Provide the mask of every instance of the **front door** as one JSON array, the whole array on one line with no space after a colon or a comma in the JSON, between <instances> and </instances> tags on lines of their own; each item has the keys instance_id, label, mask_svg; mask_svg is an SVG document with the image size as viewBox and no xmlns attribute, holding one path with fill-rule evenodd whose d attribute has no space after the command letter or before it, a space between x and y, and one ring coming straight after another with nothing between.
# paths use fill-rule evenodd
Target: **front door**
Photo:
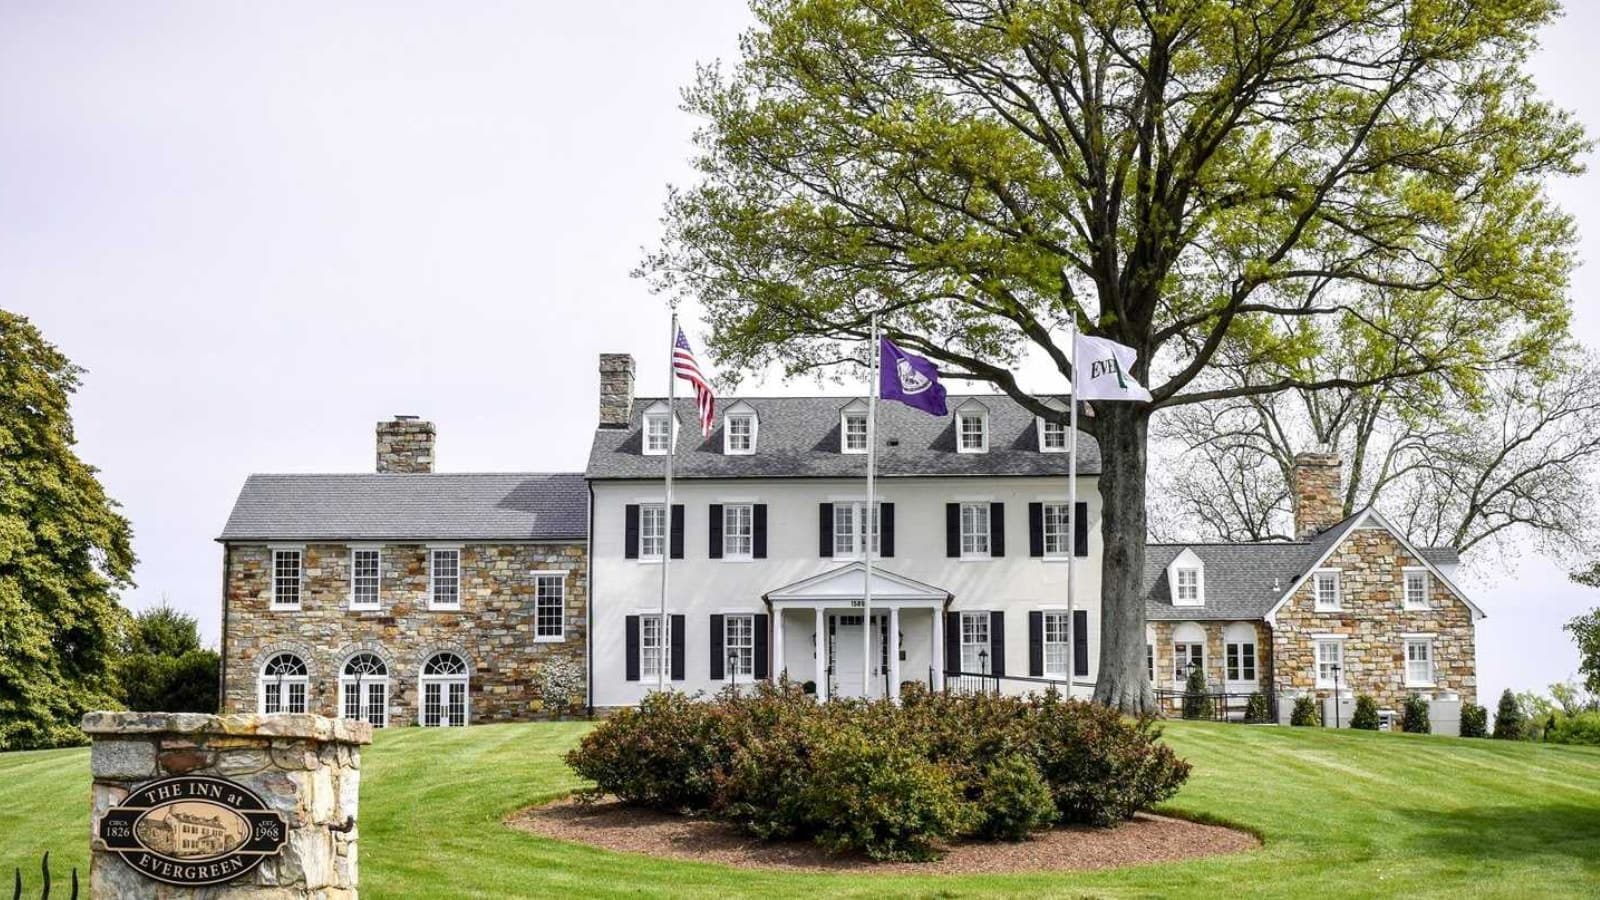
<instances>
[{"instance_id":1,"label":"front door","mask_svg":"<svg viewBox=\"0 0 1600 900\"><path fill-rule=\"evenodd\" d=\"M863 616L859 614L833 614L829 616L829 668L831 672L830 697L861 697L863 682L862 638ZM885 686L883 678L882 661L887 617L873 614L870 655L871 666L866 697L875 698L883 696Z\"/></svg>"}]
</instances>

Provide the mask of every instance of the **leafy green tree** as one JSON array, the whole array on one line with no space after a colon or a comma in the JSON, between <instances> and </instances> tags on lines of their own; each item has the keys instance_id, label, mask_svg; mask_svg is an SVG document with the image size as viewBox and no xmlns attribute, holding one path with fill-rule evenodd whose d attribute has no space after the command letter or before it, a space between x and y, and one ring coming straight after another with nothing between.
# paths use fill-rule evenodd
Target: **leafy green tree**
<instances>
[{"instance_id":1,"label":"leafy green tree","mask_svg":"<svg viewBox=\"0 0 1600 900\"><path fill-rule=\"evenodd\" d=\"M97 480L95 470L76 456L68 399L78 385L80 371L23 317L0 309L0 750L47 746L83 739L75 723L89 709L115 707L112 662L122 644L127 615L117 602L117 590L129 585L134 562L129 525Z\"/></svg>"},{"instance_id":2,"label":"leafy green tree","mask_svg":"<svg viewBox=\"0 0 1600 900\"><path fill-rule=\"evenodd\" d=\"M1526 734L1525 719L1522 707L1514 693L1509 688L1504 690L1498 703L1492 735L1494 739L1511 740L1522 740Z\"/></svg>"},{"instance_id":3,"label":"leafy green tree","mask_svg":"<svg viewBox=\"0 0 1600 900\"><path fill-rule=\"evenodd\" d=\"M164 605L139 612L129 632L129 653L118 662L117 670L123 701L129 709L140 711L190 712L215 713L218 707L220 657L216 652L201 648L197 621L194 617Z\"/></svg>"},{"instance_id":4,"label":"leafy green tree","mask_svg":"<svg viewBox=\"0 0 1600 900\"><path fill-rule=\"evenodd\" d=\"M757 26L744 36L736 67L706 67L685 94L687 110L701 117L697 183L669 194L663 243L640 267L656 291L704 303L717 362L736 374L778 364L790 375L861 363L839 343L864 341L877 311L886 337L942 363L946 377L987 382L1048 421L1066 416L1017 380L1024 361L1039 359L1070 378L1066 325L1134 347L1140 358L1131 375L1152 386L1153 403L1100 403L1083 420L1102 448L1102 640L1096 700L1134 713L1155 708L1144 670L1143 572L1150 421L1157 410L1232 397L1407 381L1467 398L1481 391L1484 369L1507 364L1538 366L1566 332L1573 226L1543 191L1547 176L1575 172L1586 141L1567 115L1538 98L1522 66L1539 30L1558 16L1556 0L1125 0L752 0ZM1218 358L1270 360L1276 375L1243 385L1201 379ZM1311 365L1330 346L1345 348L1360 364L1329 375Z\"/></svg>"},{"instance_id":5,"label":"leafy green tree","mask_svg":"<svg viewBox=\"0 0 1600 900\"><path fill-rule=\"evenodd\" d=\"M1588 613L1574 618L1564 625L1564 629L1571 633L1578 646L1580 657L1579 669L1585 676L1584 687L1591 694L1600 695L1600 607Z\"/></svg>"}]
</instances>

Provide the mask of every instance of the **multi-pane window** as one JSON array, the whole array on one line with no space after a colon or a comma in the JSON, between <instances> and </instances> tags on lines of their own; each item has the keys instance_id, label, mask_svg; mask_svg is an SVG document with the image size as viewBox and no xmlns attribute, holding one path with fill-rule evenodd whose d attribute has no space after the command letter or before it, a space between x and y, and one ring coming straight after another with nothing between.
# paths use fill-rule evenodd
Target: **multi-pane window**
<instances>
[{"instance_id":1,"label":"multi-pane window","mask_svg":"<svg viewBox=\"0 0 1600 900\"><path fill-rule=\"evenodd\" d=\"M668 659L666 642L659 615L641 615L639 619L640 637L640 654L641 676L642 680L655 680L664 672Z\"/></svg>"},{"instance_id":2,"label":"multi-pane window","mask_svg":"<svg viewBox=\"0 0 1600 900\"><path fill-rule=\"evenodd\" d=\"M962 612L959 619L960 631L960 666L962 672L986 674L994 669L990 655L990 614L986 612Z\"/></svg>"},{"instance_id":3,"label":"multi-pane window","mask_svg":"<svg viewBox=\"0 0 1600 900\"><path fill-rule=\"evenodd\" d=\"M729 504L723 506L723 559L750 559L753 553L753 506L749 504Z\"/></svg>"},{"instance_id":4,"label":"multi-pane window","mask_svg":"<svg viewBox=\"0 0 1600 900\"><path fill-rule=\"evenodd\" d=\"M848 413L843 416L842 431L843 451L847 453L865 453L868 448L868 424L866 415L862 413Z\"/></svg>"},{"instance_id":5,"label":"multi-pane window","mask_svg":"<svg viewBox=\"0 0 1600 900\"><path fill-rule=\"evenodd\" d=\"M958 415L958 428L959 450L963 452L981 452L987 449L987 440L986 417L983 413L975 412L963 412Z\"/></svg>"},{"instance_id":6,"label":"multi-pane window","mask_svg":"<svg viewBox=\"0 0 1600 900\"><path fill-rule=\"evenodd\" d=\"M963 503L960 507L960 548L962 557L987 557L991 554L990 543L990 505L986 503Z\"/></svg>"},{"instance_id":7,"label":"multi-pane window","mask_svg":"<svg viewBox=\"0 0 1600 900\"><path fill-rule=\"evenodd\" d=\"M425 662L421 674L421 724L428 727L463 726L468 723L468 695L469 673L465 660L455 653L442 652L434 655Z\"/></svg>"},{"instance_id":8,"label":"multi-pane window","mask_svg":"<svg viewBox=\"0 0 1600 900\"><path fill-rule=\"evenodd\" d=\"M1343 667L1343 642L1338 640L1320 640L1315 643L1316 665L1316 687L1321 688L1331 688L1336 685Z\"/></svg>"},{"instance_id":9,"label":"multi-pane window","mask_svg":"<svg viewBox=\"0 0 1600 900\"><path fill-rule=\"evenodd\" d=\"M430 551L430 608L456 609L460 607L460 550L452 548L435 548Z\"/></svg>"},{"instance_id":10,"label":"multi-pane window","mask_svg":"<svg viewBox=\"0 0 1600 900\"><path fill-rule=\"evenodd\" d=\"M1052 612L1048 611L1043 613L1043 669L1045 677L1069 678L1070 652L1068 624L1069 618L1066 612Z\"/></svg>"},{"instance_id":11,"label":"multi-pane window","mask_svg":"<svg viewBox=\"0 0 1600 900\"><path fill-rule=\"evenodd\" d=\"M1067 425L1063 423L1053 422L1041 419L1040 423L1041 435L1041 449L1045 451L1063 451L1067 449Z\"/></svg>"},{"instance_id":12,"label":"multi-pane window","mask_svg":"<svg viewBox=\"0 0 1600 900\"><path fill-rule=\"evenodd\" d=\"M379 604L380 572L380 552L376 549L357 548L351 551L351 607L356 608L377 608Z\"/></svg>"},{"instance_id":13,"label":"multi-pane window","mask_svg":"<svg viewBox=\"0 0 1600 900\"><path fill-rule=\"evenodd\" d=\"M866 544L866 523L865 504L860 502L837 502L833 504L834 514L834 557L839 558L861 557ZM878 515L873 515L871 536L872 548L875 556L881 552Z\"/></svg>"},{"instance_id":14,"label":"multi-pane window","mask_svg":"<svg viewBox=\"0 0 1600 900\"><path fill-rule=\"evenodd\" d=\"M1314 586L1315 606L1316 610L1340 610L1340 586L1339 573L1335 571L1319 571L1314 574Z\"/></svg>"},{"instance_id":15,"label":"multi-pane window","mask_svg":"<svg viewBox=\"0 0 1600 900\"><path fill-rule=\"evenodd\" d=\"M302 569L301 550L273 550L273 582L272 608L299 608L301 601Z\"/></svg>"},{"instance_id":16,"label":"multi-pane window","mask_svg":"<svg viewBox=\"0 0 1600 900\"><path fill-rule=\"evenodd\" d=\"M728 453L751 453L754 449L754 417L750 415L732 415L726 421L726 448Z\"/></svg>"},{"instance_id":17,"label":"multi-pane window","mask_svg":"<svg viewBox=\"0 0 1600 900\"><path fill-rule=\"evenodd\" d=\"M1432 640L1425 638L1407 639L1405 643L1406 674L1406 685L1411 686L1431 686L1434 682Z\"/></svg>"},{"instance_id":18,"label":"multi-pane window","mask_svg":"<svg viewBox=\"0 0 1600 900\"><path fill-rule=\"evenodd\" d=\"M729 615L724 617L724 648L727 655L727 670L730 677L754 677L754 647L755 631L753 615Z\"/></svg>"},{"instance_id":19,"label":"multi-pane window","mask_svg":"<svg viewBox=\"0 0 1600 900\"><path fill-rule=\"evenodd\" d=\"M565 580L565 573L543 573L535 575L535 640L564 640L565 598L564 590Z\"/></svg>"},{"instance_id":20,"label":"multi-pane window","mask_svg":"<svg viewBox=\"0 0 1600 900\"><path fill-rule=\"evenodd\" d=\"M1146 648L1147 678L1150 682L1154 683L1155 679L1155 656L1153 643L1147 643Z\"/></svg>"},{"instance_id":21,"label":"multi-pane window","mask_svg":"<svg viewBox=\"0 0 1600 900\"><path fill-rule=\"evenodd\" d=\"M1174 642L1174 679L1180 683L1185 682L1192 669L1204 670L1204 644L1200 642Z\"/></svg>"},{"instance_id":22,"label":"multi-pane window","mask_svg":"<svg viewBox=\"0 0 1600 900\"><path fill-rule=\"evenodd\" d=\"M1072 530L1069 518L1069 505L1065 503L1044 503L1042 507L1044 556L1049 557L1065 557L1072 552Z\"/></svg>"},{"instance_id":23,"label":"multi-pane window","mask_svg":"<svg viewBox=\"0 0 1600 900\"><path fill-rule=\"evenodd\" d=\"M1256 680L1256 648L1254 642L1231 642L1226 644L1226 678L1230 681L1243 681L1252 682Z\"/></svg>"},{"instance_id":24,"label":"multi-pane window","mask_svg":"<svg viewBox=\"0 0 1600 900\"><path fill-rule=\"evenodd\" d=\"M662 559L665 553L667 528L665 507L661 504L641 504L640 509L638 558L643 559Z\"/></svg>"},{"instance_id":25,"label":"multi-pane window","mask_svg":"<svg viewBox=\"0 0 1600 900\"><path fill-rule=\"evenodd\" d=\"M345 664L340 677L340 707L343 717L369 722L375 727L385 727L387 722L388 673L386 664L375 654L366 652L356 654Z\"/></svg>"},{"instance_id":26,"label":"multi-pane window","mask_svg":"<svg viewBox=\"0 0 1600 900\"><path fill-rule=\"evenodd\" d=\"M1194 568L1180 568L1176 570L1177 588L1177 602L1181 604L1193 604L1197 605L1200 603L1199 570Z\"/></svg>"},{"instance_id":27,"label":"multi-pane window","mask_svg":"<svg viewBox=\"0 0 1600 900\"><path fill-rule=\"evenodd\" d=\"M289 713L303 713L307 712L308 670L304 660L292 653L283 652L273 655L262 668L259 683L260 710L264 714Z\"/></svg>"},{"instance_id":28,"label":"multi-pane window","mask_svg":"<svg viewBox=\"0 0 1600 900\"><path fill-rule=\"evenodd\" d=\"M644 441L644 451L649 454L666 454L670 446L671 424L671 417L665 414L653 414L645 416Z\"/></svg>"},{"instance_id":29,"label":"multi-pane window","mask_svg":"<svg viewBox=\"0 0 1600 900\"><path fill-rule=\"evenodd\" d=\"M1418 610L1429 608L1428 593L1428 574L1426 570L1407 570L1404 575L1404 605L1405 609Z\"/></svg>"}]
</instances>

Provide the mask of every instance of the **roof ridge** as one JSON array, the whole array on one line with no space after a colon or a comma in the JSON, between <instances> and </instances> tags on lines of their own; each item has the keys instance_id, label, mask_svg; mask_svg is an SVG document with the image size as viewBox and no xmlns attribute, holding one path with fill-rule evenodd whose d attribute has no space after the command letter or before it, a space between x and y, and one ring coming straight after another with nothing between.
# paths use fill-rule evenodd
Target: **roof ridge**
<instances>
[{"instance_id":1,"label":"roof ridge","mask_svg":"<svg viewBox=\"0 0 1600 900\"><path fill-rule=\"evenodd\" d=\"M402 473L398 472L332 472L328 471L308 472L257 472L248 474L246 478L265 477L375 477L438 477L533 476L571 476L579 478L585 477L585 471L523 471L507 470L505 471Z\"/></svg>"}]
</instances>

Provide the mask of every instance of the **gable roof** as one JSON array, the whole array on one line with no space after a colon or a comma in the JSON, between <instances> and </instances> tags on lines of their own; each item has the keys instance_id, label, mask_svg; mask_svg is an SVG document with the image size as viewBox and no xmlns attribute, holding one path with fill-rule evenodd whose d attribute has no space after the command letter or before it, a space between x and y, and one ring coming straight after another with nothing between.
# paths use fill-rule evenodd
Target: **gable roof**
<instances>
[{"instance_id":1,"label":"gable roof","mask_svg":"<svg viewBox=\"0 0 1600 900\"><path fill-rule=\"evenodd\" d=\"M850 478L863 476L865 464L862 454L840 453L840 410L860 398L836 397L724 398L725 405L740 401L755 409L760 421L760 437L754 454L732 455L723 453L723 417L710 437L700 439L692 400L678 400L676 411L681 425L679 449L674 459L674 478L805 477ZM926 476L1064 476L1067 471L1067 454L1040 452L1035 416L1004 394L948 397L950 410L969 399L978 399L989 412L989 450L985 453L957 453L954 416L934 417L894 402L878 404L878 476L883 477ZM589 479L651 479L661 477L662 459L642 454L642 411L661 398L636 398L626 427L601 427L596 430L586 473ZM1078 436L1078 472L1087 476L1100 473L1099 445L1081 431Z\"/></svg>"},{"instance_id":2,"label":"gable roof","mask_svg":"<svg viewBox=\"0 0 1600 900\"><path fill-rule=\"evenodd\" d=\"M773 602L843 598L861 598L866 586L866 570L864 561L854 561L844 565L769 591L763 597ZM947 590L927 584L875 565L872 574L873 598L884 600L911 599L948 600L951 595Z\"/></svg>"},{"instance_id":3,"label":"gable roof","mask_svg":"<svg viewBox=\"0 0 1600 900\"><path fill-rule=\"evenodd\" d=\"M270 540L387 541L460 540L517 541L586 541L588 500L584 477L577 473L481 473L363 474L259 474L248 477L218 541L227 542Z\"/></svg>"},{"instance_id":4,"label":"gable roof","mask_svg":"<svg viewBox=\"0 0 1600 900\"><path fill-rule=\"evenodd\" d=\"M1308 541L1229 544L1201 543L1147 545L1142 585L1147 620L1243 620L1268 618L1297 589L1299 585L1373 510L1362 510L1329 528ZM1176 607L1172 604L1166 569L1186 549L1194 551L1205 566L1205 605L1201 607ZM1481 618L1483 613L1440 569L1455 566L1460 558L1454 548L1415 548L1379 516L1379 522L1393 534L1412 555L1421 560Z\"/></svg>"}]
</instances>

